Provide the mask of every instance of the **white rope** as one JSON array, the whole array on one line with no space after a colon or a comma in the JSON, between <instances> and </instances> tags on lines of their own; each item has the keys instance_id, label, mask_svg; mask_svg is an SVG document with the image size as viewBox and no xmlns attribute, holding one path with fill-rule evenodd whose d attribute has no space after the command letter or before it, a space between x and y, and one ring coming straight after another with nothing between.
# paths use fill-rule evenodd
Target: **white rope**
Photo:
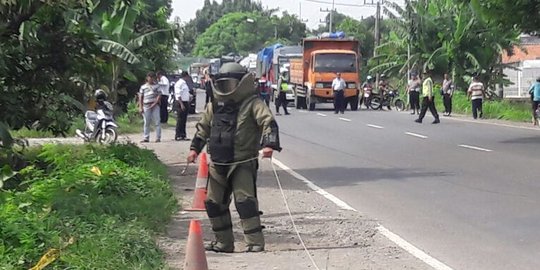
<instances>
[{"instance_id":1,"label":"white rope","mask_svg":"<svg viewBox=\"0 0 540 270\"><path fill-rule=\"evenodd\" d=\"M320 269L314 260L303 240L296 225L289 206L287 199L283 190L279 176L272 160L273 159L269 159L270 162L280 190L287 210L294 229L298 238L299 238L300 242L309 258L315 269L320 270Z\"/></svg>"}]
</instances>

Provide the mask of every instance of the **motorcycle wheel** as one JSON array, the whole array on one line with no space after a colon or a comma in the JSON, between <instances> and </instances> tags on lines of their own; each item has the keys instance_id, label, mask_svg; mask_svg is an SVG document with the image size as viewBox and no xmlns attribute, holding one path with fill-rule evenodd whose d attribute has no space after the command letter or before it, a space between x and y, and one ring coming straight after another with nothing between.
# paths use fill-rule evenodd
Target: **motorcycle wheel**
<instances>
[{"instance_id":1,"label":"motorcycle wheel","mask_svg":"<svg viewBox=\"0 0 540 270\"><path fill-rule=\"evenodd\" d=\"M374 110L378 110L382 107L381 98L377 96L373 96L375 97L372 97L369 106Z\"/></svg>"},{"instance_id":2,"label":"motorcycle wheel","mask_svg":"<svg viewBox=\"0 0 540 270\"><path fill-rule=\"evenodd\" d=\"M102 139L101 133L97 135L97 142L101 144L112 144L116 142L118 135L115 129L109 128L107 128L103 137Z\"/></svg>"},{"instance_id":3,"label":"motorcycle wheel","mask_svg":"<svg viewBox=\"0 0 540 270\"><path fill-rule=\"evenodd\" d=\"M397 99L396 101L395 99L395 106L398 112L399 111L404 111L405 109L405 104L401 99Z\"/></svg>"}]
</instances>

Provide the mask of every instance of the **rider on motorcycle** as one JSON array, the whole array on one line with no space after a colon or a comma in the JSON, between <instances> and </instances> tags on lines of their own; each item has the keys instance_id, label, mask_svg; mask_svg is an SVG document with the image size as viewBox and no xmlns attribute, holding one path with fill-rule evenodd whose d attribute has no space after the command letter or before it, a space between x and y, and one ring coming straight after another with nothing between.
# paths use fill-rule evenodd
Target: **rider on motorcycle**
<instances>
[{"instance_id":1,"label":"rider on motorcycle","mask_svg":"<svg viewBox=\"0 0 540 270\"><path fill-rule=\"evenodd\" d=\"M362 86L363 94L363 102L367 109L369 109L372 94L373 86L373 77L368 75L366 78L366 80L363 84Z\"/></svg>"},{"instance_id":2,"label":"rider on motorcycle","mask_svg":"<svg viewBox=\"0 0 540 270\"><path fill-rule=\"evenodd\" d=\"M387 81L387 78L385 74L381 74L380 76L379 87L379 94L380 94L384 97L390 89L389 90L389 85ZM391 110L391 107L389 103L388 104L387 106L388 110Z\"/></svg>"},{"instance_id":3,"label":"rider on motorcycle","mask_svg":"<svg viewBox=\"0 0 540 270\"><path fill-rule=\"evenodd\" d=\"M94 94L94 95L96 102L96 106L95 111L97 112L101 109L105 115L110 117L113 113L113 105L109 102L107 100L107 95L104 90L100 89L97 89ZM94 138L96 134L96 132L100 129L96 128L101 124L103 120L100 120L95 122L92 136L89 138Z\"/></svg>"}]
</instances>

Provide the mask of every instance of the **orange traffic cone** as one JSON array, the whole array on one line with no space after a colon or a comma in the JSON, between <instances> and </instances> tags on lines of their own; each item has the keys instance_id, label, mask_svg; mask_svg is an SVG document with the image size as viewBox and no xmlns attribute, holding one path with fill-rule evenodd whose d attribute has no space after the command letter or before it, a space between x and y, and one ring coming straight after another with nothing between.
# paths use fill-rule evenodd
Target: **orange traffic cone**
<instances>
[{"instance_id":1,"label":"orange traffic cone","mask_svg":"<svg viewBox=\"0 0 540 270\"><path fill-rule=\"evenodd\" d=\"M205 251L203 243L201 224L199 220L191 220L189 230L188 240L187 242L185 263L184 266L184 270L208 270L208 268Z\"/></svg>"},{"instance_id":2,"label":"orange traffic cone","mask_svg":"<svg viewBox=\"0 0 540 270\"><path fill-rule=\"evenodd\" d=\"M207 190L208 173L208 169L207 154L204 152L200 154L199 162L199 166L195 189L194 196L191 208L184 210L189 211L204 211L206 210L204 201L206 200Z\"/></svg>"}]
</instances>

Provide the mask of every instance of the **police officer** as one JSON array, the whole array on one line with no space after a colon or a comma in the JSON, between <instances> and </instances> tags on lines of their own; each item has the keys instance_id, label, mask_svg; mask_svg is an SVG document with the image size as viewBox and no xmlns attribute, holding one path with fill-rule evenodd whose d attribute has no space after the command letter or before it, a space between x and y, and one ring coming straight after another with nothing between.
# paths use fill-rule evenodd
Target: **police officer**
<instances>
[{"instance_id":1,"label":"police officer","mask_svg":"<svg viewBox=\"0 0 540 270\"><path fill-rule=\"evenodd\" d=\"M280 115L279 110L280 107L283 107L285 115L289 115L290 114L287 109L288 103L286 98L286 94L288 90L288 86L286 76L287 76L287 72L286 71L282 71L278 80L278 86L279 90L278 97L275 104L276 106L276 115Z\"/></svg>"},{"instance_id":2,"label":"police officer","mask_svg":"<svg viewBox=\"0 0 540 270\"><path fill-rule=\"evenodd\" d=\"M273 151L280 151L278 127L270 110L257 95L254 85L254 76L237 63L227 63L222 66L214 84L214 102L209 103L197 126L197 131L192 141L188 162L194 162L208 140L211 163L209 173L208 194L205 202L206 208L215 236L215 240L204 247L210 251L230 253L234 251L234 242L231 217L229 210L229 205L231 201L231 194L234 194L235 205L240 217L248 252L262 252L265 245L260 219L256 189L256 181L258 165L258 152L262 147L263 157L272 157Z\"/></svg>"}]
</instances>

